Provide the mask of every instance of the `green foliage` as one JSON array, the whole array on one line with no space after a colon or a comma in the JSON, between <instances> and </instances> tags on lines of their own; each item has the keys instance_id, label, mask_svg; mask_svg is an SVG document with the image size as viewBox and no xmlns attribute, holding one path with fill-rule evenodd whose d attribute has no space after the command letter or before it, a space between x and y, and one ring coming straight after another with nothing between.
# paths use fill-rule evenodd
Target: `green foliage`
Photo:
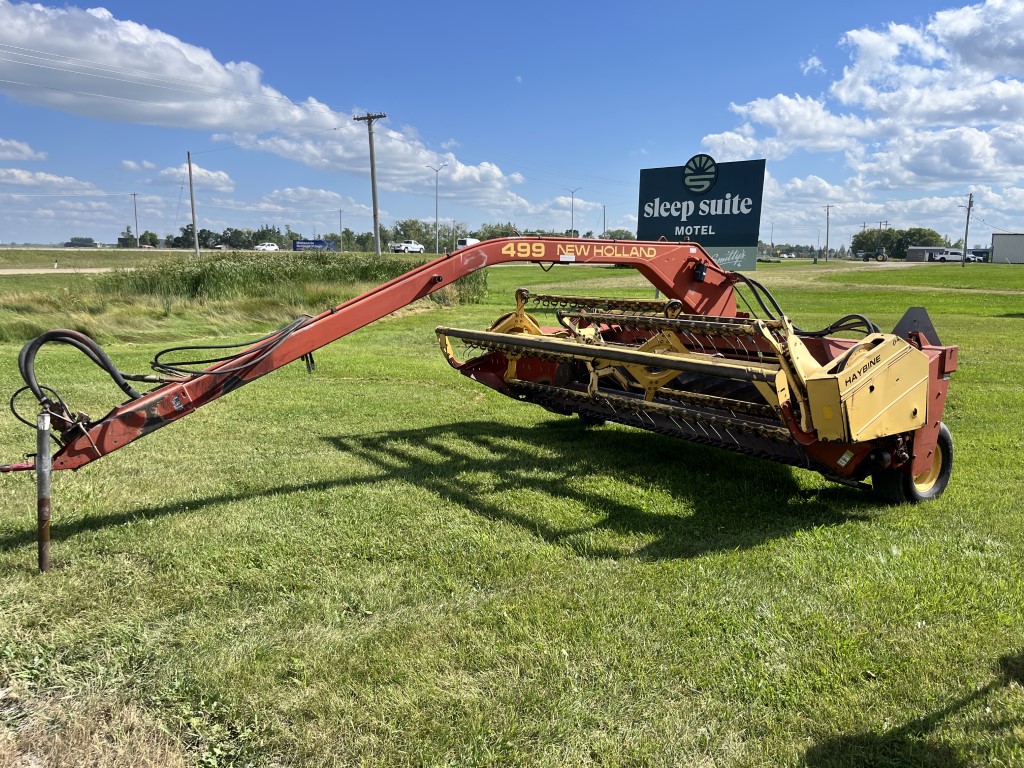
<instances>
[{"instance_id":1,"label":"green foliage","mask_svg":"<svg viewBox=\"0 0 1024 768\"><path fill-rule=\"evenodd\" d=\"M503 223L487 223L483 224L474 232L472 236L481 240L485 240L521 234L511 221Z\"/></svg>"},{"instance_id":2,"label":"green foliage","mask_svg":"<svg viewBox=\"0 0 1024 768\"><path fill-rule=\"evenodd\" d=\"M919 507L881 507L858 490L829 483L813 473L614 426L592 429L498 395L451 371L433 341L437 324L481 328L514 305L515 287L555 293L651 296L650 286L627 270L514 265L490 271L492 293L479 305L387 318L318 351L316 373L291 365L81 471L54 475L53 572L35 574L35 478L28 472L0 477L0 765L442 766L723 766L835 768L870 766L1023 766L1024 680L1020 423L1024 416L1024 356L1018 355L1024 268L1010 265L891 265L787 261L757 271L798 326L812 329L855 311L891 328L909 303L927 307L943 341L962 345L945 412L957 447L953 482L941 500ZM47 384L70 382L77 401L122 398L74 349L46 355ZM0 418L0 460L14 460L35 447L34 433ZM118 343L107 349L124 370L137 370L176 337L158 344ZM0 387L16 389L19 344L0 343ZM18 313L32 315L21 298L2 296ZM555 326L553 309L539 311L539 323ZM153 757L169 741L178 753Z\"/></svg>"},{"instance_id":3,"label":"green foliage","mask_svg":"<svg viewBox=\"0 0 1024 768\"><path fill-rule=\"evenodd\" d=\"M602 233L601 238L605 239L624 240L636 240L634 233L629 230L623 229L612 229Z\"/></svg>"},{"instance_id":4,"label":"green foliage","mask_svg":"<svg viewBox=\"0 0 1024 768\"><path fill-rule=\"evenodd\" d=\"M199 258L189 257L169 259L152 265L102 275L97 281L97 289L105 294L126 297L141 295L184 300L215 300L249 298L284 298L305 301L304 286L316 286L321 293L323 284L382 284L426 261L393 256L343 255L327 251L241 253L229 252ZM486 292L485 272L476 272L455 282L451 289L435 299L445 303L478 302Z\"/></svg>"},{"instance_id":5,"label":"green foliage","mask_svg":"<svg viewBox=\"0 0 1024 768\"><path fill-rule=\"evenodd\" d=\"M948 240L934 230L923 228L912 228L905 230L885 228L876 229L871 227L856 234L852 239L851 249L854 253L861 252L872 254L877 253L883 248L890 257L898 259L906 258L908 246L949 246Z\"/></svg>"},{"instance_id":6,"label":"green foliage","mask_svg":"<svg viewBox=\"0 0 1024 768\"><path fill-rule=\"evenodd\" d=\"M425 222L415 219L399 220L389 229L387 242L394 241L400 241L408 239L412 239L426 245L428 241L432 244L434 240L433 233L433 223L431 222L429 226Z\"/></svg>"}]
</instances>

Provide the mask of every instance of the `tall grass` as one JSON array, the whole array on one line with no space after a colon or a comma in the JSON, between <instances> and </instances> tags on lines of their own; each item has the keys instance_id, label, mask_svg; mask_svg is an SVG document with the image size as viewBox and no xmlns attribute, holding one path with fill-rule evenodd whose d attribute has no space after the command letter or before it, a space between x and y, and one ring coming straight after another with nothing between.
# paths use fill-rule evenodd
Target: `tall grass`
<instances>
[{"instance_id":1,"label":"tall grass","mask_svg":"<svg viewBox=\"0 0 1024 768\"><path fill-rule=\"evenodd\" d=\"M316 305L322 300L326 286L359 284L378 285L403 274L427 260L387 256L337 254L329 252L242 253L233 252L211 256L179 258L131 270L118 270L100 278L97 283L98 291L122 297L139 295L199 301L224 299L271 298ZM466 276L452 285L454 290L440 293L433 299L444 304L477 302L486 294L486 277L483 271Z\"/></svg>"},{"instance_id":2,"label":"tall grass","mask_svg":"<svg viewBox=\"0 0 1024 768\"><path fill-rule=\"evenodd\" d=\"M175 340L263 332L281 326L303 313L314 314L347 301L426 262L422 257L387 256L379 259L370 254L300 253L234 253L165 257L154 263L148 256L122 260L114 271L102 274L69 274L53 273L5 276L0 294L0 342L23 343L49 329L60 327L81 331L104 343L119 341ZM487 293L487 276L481 270L433 292L425 301L442 307L481 302Z\"/></svg>"}]
</instances>

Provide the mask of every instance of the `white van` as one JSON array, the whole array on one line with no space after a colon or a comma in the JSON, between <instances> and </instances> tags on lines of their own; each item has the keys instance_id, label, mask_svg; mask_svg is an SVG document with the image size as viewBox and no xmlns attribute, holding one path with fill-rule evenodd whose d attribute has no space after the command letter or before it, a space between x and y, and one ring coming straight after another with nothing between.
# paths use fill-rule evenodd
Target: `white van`
<instances>
[{"instance_id":1,"label":"white van","mask_svg":"<svg viewBox=\"0 0 1024 768\"><path fill-rule=\"evenodd\" d=\"M480 239L470 238L461 238L457 240L456 249L454 250L460 250L469 246L474 245L480 242Z\"/></svg>"}]
</instances>

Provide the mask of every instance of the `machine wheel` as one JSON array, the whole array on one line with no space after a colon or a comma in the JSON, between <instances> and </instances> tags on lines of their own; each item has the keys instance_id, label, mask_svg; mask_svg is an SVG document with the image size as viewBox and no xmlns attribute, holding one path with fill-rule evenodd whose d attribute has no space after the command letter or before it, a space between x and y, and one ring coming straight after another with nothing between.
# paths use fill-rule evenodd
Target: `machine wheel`
<instances>
[{"instance_id":1,"label":"machine wheel","mask_svg":"<svg viewBox=\"0 0 1024 768\"><path fill-rule=\"evenodd\" d=\"M599 427L606 424L606 420L600 417L590 414L582 412L577 413L580 423L583 427Z\"/></svg>"},{"instance_id":2,"label":"machine wheel","mask_svg":"<svg viewBox=\"0 0 1024 768\"><path fill-rule=\"evenodd\" d=\"M912 476L897 470L886 470L875 473L872 477L873 490L883 501L894 504L907 503L917 503L938 498L943 492L948 484L951 475L953 459L953 445L950 431L943 422L940 427L932 463L928 470L916 476Z\"/></svg>"}]
</instances>

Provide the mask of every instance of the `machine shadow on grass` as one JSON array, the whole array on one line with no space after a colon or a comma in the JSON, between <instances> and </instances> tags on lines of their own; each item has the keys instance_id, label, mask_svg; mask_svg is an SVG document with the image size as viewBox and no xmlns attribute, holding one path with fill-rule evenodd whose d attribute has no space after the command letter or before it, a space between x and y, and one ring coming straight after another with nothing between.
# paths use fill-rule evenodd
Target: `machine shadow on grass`
<instances>
[{"instance_id":1,"label":"machine shadow on grass","mask_svg":"<svg viewBox=\"0 0 1024 768\"><path fill-rule=\"evenodd\" d=\"M919 766L923 768L956 768L965 764L952 748L941 743L929 742L928 737L948 718L986 705L986 700L1003 688L1011 685L1024 686L1024 650L1002 656L998 661L997 677L987 684L961 696L937 710L881 733L863 733L843 735L815 744L804 756L802 763L807 768L872 768L876 766ZM1003 719L983 726L983 733L978 735L986 742L968 745L975 758L991 755L994 748L1006 747L1007 752L1017 745L1019 723ZM969 743L971 733L965 734Z\"/></svg>"},{"instance_id":2,"label":"machine shadow on grass","mask_svg":"<svg viewBox=\"0 0 1024 768\"><path fill-rule=\"evenodd\" d=\"M516 525L548 542L590 557L686 558L709 552L746 548L802 530L869 518L878 508L871 496L851 488L834 486L813 490L801 489L790 467L637 430L614 428L585 428L573 419L557 419L522 432L500 423L473 421L413 429L324 438L339 451L354 456L375 469L364 475L298 482L132 509L114 514L54 522L51 537L56 542L87 532L168 515L201 513L204 508L265 497L395 481L411 483L483 517ZM648 511L642 499L623 501L621 496L606 490L606 481L667 493L675 502L669 510ZM566 502L563 508L576 510L571 520L554 521L520 502L526 491ZM29 528L0 538L0 552L33 544L37 533ZM638 548L635 536L654 540ZM596 545L591 534L601 534Z\"/></svg>"},{"instance_id":3,"label":"machine shadow on grass","mask_svg":"<svg viewBox=\"0 0 1024 768\"><path fill-rule=\"evenodd\" d=\"M523 432L511 432L506 425L478 421L455 423L448 426L329 438L336 448L378 469L367 482L395 480L414 484L480 516L516 525L548 542L590 557L678 558L753 546L806 529L867 517L875 506L870 498L849 487L812 493L800 490L789 467L634 430L585 428L573 419L552 421ZM666 494L676 501L669 510L649 511L642 499L624 501L621 495L607 490L608 482L635 486ZM556 522L529 508L528 496L537 494L563 501L569 513ZM637 549L634 536L657 539ZM616 544L616 536L629 537ZM595 532L601 544L592 542Z\"/></svg>"}]
</instances>

